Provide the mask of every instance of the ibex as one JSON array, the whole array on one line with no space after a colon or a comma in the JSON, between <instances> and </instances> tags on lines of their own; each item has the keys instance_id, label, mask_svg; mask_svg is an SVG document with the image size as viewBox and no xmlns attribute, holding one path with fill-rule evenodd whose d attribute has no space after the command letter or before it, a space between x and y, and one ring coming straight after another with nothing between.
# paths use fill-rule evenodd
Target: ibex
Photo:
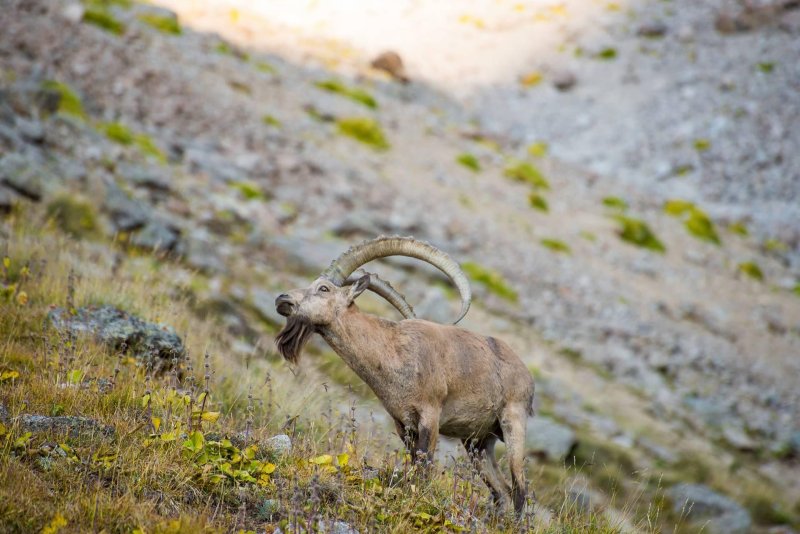
<instances>
[{"instance_id":1,"label":"ibex","mask_svg":"<svg viewBox=\"0 0 800 534\"><path fill-rule=\"evenodd\" d=\"M276 298L277 311L288 320L276 339L277 349L286 360L296 364L303 345L313 333L318 333L357 375L368 384L394 420L397 430L413 457L431 461L439 434L460 439L469 453L486 456L480 471L497 505L511 497L517 515L522 512L527 498L523 464L527 417L532 414L534 384L531 374L520 359L506 343L495 338L476 334L458 327L416 319L410 305L389 283L372 274L350 275L359 268L374 259L397 255L408 256L428 262L446 274L460 291L462 306L456 323L466 315L472 299L469 282L457 263L437 248L412 238L383 236L353 247L336 259L309 287L290 291ZM368 288L394 305L405 319L393 321L361 312L354 300ZM498 438L506 444L512 482L510 488L495 459L494 447Z\"/></svg>"}]
</instances>

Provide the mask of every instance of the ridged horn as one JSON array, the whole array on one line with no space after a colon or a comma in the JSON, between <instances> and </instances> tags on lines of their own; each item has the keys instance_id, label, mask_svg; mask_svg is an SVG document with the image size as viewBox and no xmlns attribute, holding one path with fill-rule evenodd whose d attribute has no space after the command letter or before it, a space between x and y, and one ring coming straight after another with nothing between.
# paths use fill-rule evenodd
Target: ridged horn
<instances>
[{"instance_id":1,"label":"ridged horn","mask_svg":"<svg viewBox=\"0 0 800 534\"><path fill-rule=\"evenodd\" d=\"M351 285L367 273L370 277L369 290L375 293L390 303L407 319L415 318L416 316L410 304L406 301L405 297L392 287L390 283L382 279L375 274L359 270L347 278L343 284L344 286Z\"/></svg>"},{"instance_id":2,"label":"ridged horn","mask_svg":"<svg viewBox=\"0 0 800 534\"><path fill-rule=\"evenodd\" d=\"M411 257L424 261L436 267L451 279L459 291L462 304L460 315L453 324L458 323L466 314L469 309L471 301L471 289L467 278L457 263L444 252L429 244L410 237L390 236L382 236L366 241L352 247L332 262L322 275L340 287L355 270L369 262L380 258L397 255ZM400 295L396 291L392 290L393 294Z\"/></svg>"}]
</instances>

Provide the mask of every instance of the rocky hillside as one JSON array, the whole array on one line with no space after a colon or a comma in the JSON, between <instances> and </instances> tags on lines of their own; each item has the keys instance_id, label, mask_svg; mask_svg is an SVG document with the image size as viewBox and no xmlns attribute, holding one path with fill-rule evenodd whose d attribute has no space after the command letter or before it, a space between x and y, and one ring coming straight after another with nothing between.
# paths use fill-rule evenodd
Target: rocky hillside
<instances>
[{"instance_id":1,"label":"rocky hillside","mask_svg":"<svg viewBox=\"0 0 800 534\"><path fill-rule=\"evenodd\" d=\"M573 85L537 66L533 75L457 100L445 86L418 80L403 85L354 57L338 68L256 44L227 17L225 39L203 18L125 0L5 1L0 12L0 230L4 256L0 404L4 411L0 518L13 532L39 529L60 516L76 533L90 523L112 531L184 529L266 529L329 521L332 531L516 529L485 511L486 489L460 472L464 460L456 444L443 443L439 454L445 473L424 484L419 500L402 499L408 480L395 480L400 442L371 392L319 341L297 371L279 362L271 343L282 322L272 306L278 291L304 285L353 242L383 233L414 235L449 251L472 277L476 300L463 326L505 339L521 354L537 380L537 413L528 436L529 475L543 505L529 528L565 527L617 531L697 530L721 532L789 532L800 525L800 275L796 209L798 169L790 116L777 108L796 87L797 66L766 61L714 106L764 118L774 140L750 122L708 129L688 125L678 145L634 149L636 124L676 136L664 123L673 114L689 125L707 121L706 106L644 105L638 115L607 105L615 86L582 87L586 80L632 69L616 55L644 42L636 69L660 70L650 56L670 62L665 74L680 68L688 37L668 24L654 29L652 12L637 24L609 25L617 41L576 64ZM681 14L709 27L689 37L719 51L721 39L762 39L773 53L791 54L794 9L786 2L774 5L774 20L747 25L755 7ZM404 292L421 317L445 322L456 314L457 300L438 274L408 261L388 261L375 269ZM584 112L607 127L588 129L581 138L526 124L534 105L553 129L566 122L552 103L567 90L566 113ZM141 337L119 335L150 322L168 326L181 348L163 352L161 338L134 350ZM254 444L273 455L239 476L219 467ZM687 91L705 91L711 82L698 76L718 58L711 51L678 82ZM478 493L479 508L458 508L454 479ZM81 503L70 503L64 494L75 469L82 473ZM182 442L184 446L134 457L146 441ZM88 417L65 422L91 431L64 430L61 422L29 423L35 417ZM740 148L766 138L767 165ZM287 457L274 453L276 433L295 443ZM189 390L187 417L177 417L171 402ZM362 307L395 318L381 301L364 297ZM207 443L215 443L217 463L197 463ZM752 91L762 91L764 115L747 107ZM740 174L761 171L757 191ZM139 480L126 462L148 466ZM613 129L615 117L638 117ZM78 336L71 327L79 320L87 323ZM349 470L378 467L375 476ZM652 166L671 167L669 180ZM587 160L578 148L593 145Z\"/></svg>"}]
</instances>

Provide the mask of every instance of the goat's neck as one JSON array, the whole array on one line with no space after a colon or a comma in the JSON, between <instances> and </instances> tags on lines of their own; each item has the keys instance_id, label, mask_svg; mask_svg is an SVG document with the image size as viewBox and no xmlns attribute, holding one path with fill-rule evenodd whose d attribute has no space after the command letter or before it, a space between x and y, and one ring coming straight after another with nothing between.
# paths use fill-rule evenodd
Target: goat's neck
<instances>
[{"instance_id":1,"label":"goat's neck","mask_svg":"<svg viewBox=\"0 0 800 534\"><path fill-rule=\"evenodd\" d=\"M329 345L356 374L372 388L378 383L379 379L395 356L391 349L396 323L360 312L356 306L352 305L337 317L335 321L328 326L320 328L319 332Z\"/></svg>"}]
</instances>

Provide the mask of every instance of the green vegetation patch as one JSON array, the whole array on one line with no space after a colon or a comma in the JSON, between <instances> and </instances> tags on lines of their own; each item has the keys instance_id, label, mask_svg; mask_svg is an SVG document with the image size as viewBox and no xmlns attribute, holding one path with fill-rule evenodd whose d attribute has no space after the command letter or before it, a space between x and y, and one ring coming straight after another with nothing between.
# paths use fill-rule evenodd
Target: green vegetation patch
<instances>
[{"instance_id":1,"label":"green vegetation patch","mask_svg":"<svg viewBox=\"0 0 800 534\"><path fill-rule=\"evenodd\" d=\"M481 284L491 292L511 302L517 302L518 298L518 293L513 289L499 272L484 267L473 262L465 262L462 267L466 274L476 282Z\"/></svg>"},{"instance_id":2,"label":"green vegetation patch","mask_svg":"<svg viewBox=\"0 0 800 534\"><path fill-rule=\"evenodd\" d=\"M709 139L703 138L697 138L693 143L694 148L699 152L705 152L711 148L711 143Z\"/></svg>"},{"instance_id":3,"label":"green vegetation patch","mask_svg":"<svg viewBox=\"0 0 800 534\"><path fill-rule=\"evenodd\" d=\"M53 80L48 80L42 83L42 88L46 90L50 90L60 93L60 98L58 112L74 116L83 119L87 118L84 110L82 102L79 96L65 83Z\"/></svg>"},{"instance_id":4,"label":"green vegetation patch","mask_svg":"<svg viewBox=\"0 0 800 534\"><path fill-rule=\"evenodd\" d=\"M749 229L744 221L737 221L728 225L728 230L733 233L741 236L745 237L749 235Z\"/></svg>"},{"instance_id":5,"label":"green vegetation patch","mask_svg":"<svg viewBox=\"0 0 800 534\"><path fill-rule=\"evenodd\" d=\"M282 125L281 121L274 116L269 114L267 114L262 117L262 122L266 125L271 126L279 129Z\"/></svg>"},{"instance_id":6,"label":"green vegetation patch","mask_svg":"<svg viewBox=\"0 0 800 534\"><path fill-rule=\"evenodd\" d=\"M764 276L763 272L760 267L757 263L753 261L743 262L738 265L738 271L756 280L760 281L764 281Z\"/></svg>"},{"instance_id":7,"label":"green vegetation patch","mask_svg":"<svg viewBox=\"0 0 800 534\"><path fill-rule=\"evenodd\" d=\"M622 198L614 196L606 196L602 200L603 205L609 208L616 210L623 211L627 211L629 206L627 201Z\"/></svg>"},{"instance_id":8,"label":"green vegetation patch","mask_svg":"<svg viewBox=\"0 0 800 534\"><path fill-rule=\"evenodd\" d=\"M666 214L677 217L681 216L687 213L692 210L695 206L693 202L677 199L672 199L665 202L663 209Z\"/></svg>"},{"instance_id":9,"label":"green vegetation patch","mask_svg":"<svg viewBox=\"0 0 800 534\"><path fill-rule=\"evenodd\" d=\"M246 200L265 200L265 196L261 188L257 185L251 182L241 181L230 184L236 189L237 189Z\"/></svg>"},{"instance_id":10,"label":"green vegetation patch","mask_svg":"<svg viewBox=\"0 0 800 534\"><path fill-rule=\"evenodd\" d=\"M379 151L388 150L390 146L379 123L371 118L363 117L355 117L351 118L340 118L335 120L340 134L350 137Z\"/></svg>"},{"instance_id":11,"label":"green vegetation patch","mask_svg":"<svg viewBox=\"0 0 800 534\"><path fill-rule=\"evenodd\" d=\"M171 35L182 35L182 29L178 20L174 17L155 15L157 14L143 14L138 17L140 21L163 33Z\"/></svg>"},{"instance_id":12,"label":"green vegetation patch","mask_svg":"<svg viewBox=\"0 0 800 534\"><path fill-rule=\"evenodd\" d=\"M571 248L567 244L562 241L548 238L540 239L540 243L546 248L554 252L560 253L571 254Z\"/></svg>"},{"instance_id":13,"label":"green vegetation patch","mask_svg":"<svg viewBox=\"0 0 800 534\"><path fill-rule=\"evenodd\" d=\"M47 205L47 216L55 222L59 229L76 238L95 237L99 232L94 206L85 199L67 194L59 194Z\"/></svg>"},{"instance_id":14,"label":"green vegetation patch","mask_svg":"<svg viewBox=\"0 0 800 534\"><path fill-rule=\"evenodd\" d=\"M609 61L617 58L618 54L616 49L612 47L607 47L595 54L595 58L597 59Z\"/></svg>"},{"instance_id":15,"label":"green vegetation patch","mask_svg":"<svg viewBox=\"0 0 800 534\"><path fill-rule=\"evenodd\" d=\"M111 14L107 8L100 7L96 5L89 5L86 9L83 15L83 22L96 26L106 31L115 35L122 35L125 31L125 27L123 23L118 20Z\"/></svg>"},{"instance_id":16,"label":"green vegetation patch","mask_svg":"<svg viewBox=\"0 0 800 534\"><path fill-rule=\"evenodd\" d=\"M764 73L771 73L774 71L776 64L773 62L761 62L757 64L757 66L758 70Z\"/></svg>"},{"instance_id":17,"label":"green vegetation patch","mask_svg":"<svg viewBox=\"0 0 800 534\"><path fill-rule=\"evenodd\" d=\"M717 232L714 224L705 212L689 201L676 199L666 201L663 209L666 214L677 217L685 217L684 224L688 232L698 239L719 245L721 241Z\"/></svg>"},{"instance_id":18,"label":"green vegetation patch","mask_svg":"<svg viewBox=\"0 0 800 534\"><path fill-rule=\"evenodd\" d=\"M480 163L476 157L472 154L468 153L462 153L456 157L456 162L465 167L476 173L481 171L481 167Z\"/></svg>"},{"instance_id":19,"label":"green vegetation patch","mask_svg":"<svg viewBox=\"0 0 800 534\"><path fill-rule=\"evenodd\" d=\"M549 212L549 206L547 200L541 195L537 193L534 192L530 193L528 198L530 206L533 208L546 213Z\"/></svg>"},{"instance_id":20,"label":"green vegetation patch","mask_svg":"<svg viewBox=\"0 0 800 534\"><path fill-rule=\"evenodd\" d=\"M548 144L543 141L537 141L528 146L527 150L530 155L534 157L540 158L546 156L548 152L549 148Z\"/></svg>"},{"instance_id":21,"label":"green vegetation patch","mask_svg":"<svg viewBox=\"0 0 800 534\"><path fill-rule=\"evenodd\" d=\"M618 235L624 241L637 246L661 253L666 251L665 247L646 223L639 219L619 214L612 217L619 224Z\"/></svg>"},{"instance_id":22,"label":"green vegetation patch","mask_svg":"<svg viewBox=\"0 0 800 534\"><path fill-rule=\"evenodd\" d=\"M527 183L535 188L549 190L550 186L549 182L537 168L528 162L516 162L507 166L504 171L504 175L509 178L516 181Z\"/></svg>"},{"instance_id":23,"label":"green vegetation patch","mask_svg":"<svg viewBox=\"0 0 800 534\"><path fill-rule=\"evenodd\" d=\"M314 83L316 87L325 91L338 94L363 105L371 109L378 109L378 102L369 93L362 89L357 87L349 87L334 79L319 81Z\"/></svg>"},{"instance_id":24,"label":"green vegetation patch","mask_svg":"<svg viewBox=\"0 0 800 534\"><path fill-rule=\"evenodd\" d=\"M144 154L152 157L164 165L167 161L166 155L156 144L151 137L145 134L135 133L122 123L115 122L109 123L102 123L97 126L109 139L119 144L126 146L134 145Z\"/></svg>"},{"instance_id":25,"label":"green vegetation patch","mask_svg":"<svg viewBox=\"0 0 800 534\"><path fill-rule=\"evenodd\" d=\"M685 227L689 233L698 239L719 245L721 242L715 226L707 214L698 208L693 208L685 222Z\"/></svg>"}]
</instances>

